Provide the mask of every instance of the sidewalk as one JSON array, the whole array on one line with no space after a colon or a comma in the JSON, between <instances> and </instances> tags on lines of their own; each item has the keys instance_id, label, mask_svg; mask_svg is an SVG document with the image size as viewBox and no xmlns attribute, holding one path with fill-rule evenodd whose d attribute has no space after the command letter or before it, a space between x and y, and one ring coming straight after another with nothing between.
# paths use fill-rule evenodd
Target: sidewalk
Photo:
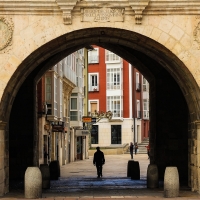
<instances>
[{"instance_id":1,"label":"sidewalk","mask_svg":"<svg viewBox=\"0 0 200 200\"><path fill-rule=\"evenodd\" d=\"M140 165L140 180L131 180L130 177L127 177L127 163L130 158L130 154L125 154L121 155L105 155L106 162L103 168L103 178L97 178L96 171L96 167L92 163L92 157L86 160L74 162L61 167L61 175L60 179L55 181L51 181L51 188L43 191L42 195L42 199L56 200L83 199L91 199L91 198L96 200L101 199L105 200L108 199L138 199L142 198L143 200L160 199L167 199L163 197L163 189L162 182L160 183L160 187L156 189L146 189L146 174L147 168L149 161L146 154L142 154L134 155L134 160L139 161ZM195 192L191 192L189 188L185 187L180 187L180 197L176 198L169 198L171 199L200 200L200 195ZM0 199L24 199L23 182L22 184L10 191L10 192Z\"/></svg>"}]
</instances>

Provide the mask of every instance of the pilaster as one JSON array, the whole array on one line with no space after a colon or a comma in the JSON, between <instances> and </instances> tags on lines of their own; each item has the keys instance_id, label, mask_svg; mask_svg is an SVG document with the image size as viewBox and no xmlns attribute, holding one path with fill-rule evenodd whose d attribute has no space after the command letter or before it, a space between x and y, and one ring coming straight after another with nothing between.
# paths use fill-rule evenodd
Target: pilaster
<instances>
[{"instance_id":1,"label":"pilaster","mask_svg":"<svg viewBox=\"0 0 200 200\"><path fill-rule=\"evenodd\" d=\"M6 122L0 121L0 196L2 196L6 193L8 192L9 188L8 181L9 183L8 167L9 163L8 162L8 153L5 152L8 152L8 144L7 146L8 141L7 141L5 136L6 130Z\"/></svg>"}]
</instances>

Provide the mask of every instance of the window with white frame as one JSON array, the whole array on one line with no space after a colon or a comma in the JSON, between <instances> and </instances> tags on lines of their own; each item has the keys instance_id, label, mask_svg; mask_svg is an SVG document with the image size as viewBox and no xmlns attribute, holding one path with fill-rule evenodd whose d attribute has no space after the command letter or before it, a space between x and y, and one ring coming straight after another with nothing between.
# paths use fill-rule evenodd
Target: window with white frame
<instances>
[{"instance_id":1,"label":"window with white frame","mask_svg":"<svg viewBox=\"0 0 200 200\"><path fill-rule=\"evenodd\" d=\"M89 91L98 91L99 90L98 85L98 73L90 73L89 76Z\"/></svg>"},{"instance_id":2,"label":"window with white frame","mask_svg":"<svg viewBox=\"0 0 200 200\"><path fill-rule=\"evenodd\" d=\"M47 73L46 75L45 73L45 100L47 104L48 112L47 114L50 115L52 115L52 77L51 73Z\"/></svg>"},{"instance_id":3,"label":"window with white frame","mask_svg":"<svg viewBox=\"0 0 200 200\"><path fill-rule=\"evenodd\" d=\"M91 134L91 144L98 144L98 135L99 137L98 125L92 125Z\"/></svg>"},{"instance_id":4,"label":"window with white frame","mask_svg":"<svg viewBox=\"0 0 200 200\"><path fill-rule=\"evenodd\" d=\"M149 99L143 99L143 118L145 119L149 119Z\"/></svg>"},{"instance_id":5,"label":"window with white frame","mask_svg":"<svg viewBox=\"0 0 200 200\"><path fill-rule=\"evenodd\" d=\"M99 63L99 48L94 48L93 50L88 52L88 63L90 64L95 63Z\"/></svg>"},{"instance_id":6,"label":"window with white frame","mask_svg":"<svg viewBox=\"0 0 200 200\"><path fill-rule=\"evenodd\" d=\"M119 68L108 68L107 71L107 89L120 89L121 87L121 69Z\"/></svg>"},{"instance_id":7,"label":"window with white frame","mask_svg":"<svg viewBox=\"0 0 200 200\"><path fill-rule=\"evenodd\" d=\"M91 115L91 116L95 116L95 113L98 112L98 100L90 100L89 103L89 108Z\"/></svg>"},{"instance_id":8,"label":"window with white frame","mask_svg":"<svg viewBox=\"0 0 200 200\"><path fill-rule=\"evenodd\" d=\"M137 100L137 118L141 118L141 113L140 104L140 100Z\"/></svg>"},{"instance_id":9,"label":"window with white frame","mask_svg":"<svg viewBox=\"0 0 200 200\"><path fill-rule=\"evenodd\" d=\"M139 74L140 73L136 72L136 90L140 90L141 88L140 81Z\"/></svg>"},{"instance_id":10,"label":"window with white frame","mask_svg":"<svg viewBox=\"0 0 200 200\"><path fill-rule=\"evenodd\" d=\"M122 140L121 125L111 125L111 144L121 144Z\"/></svg>"},{"instance_id":11,"label":"window with white frame","mask_svg":"<svg viewBox=\"0 0 200 200\"><path fill-rule=\"evenodd\" d=\"M58 116L58 98L57 100L58 96L58 81L56 75L54 75L54 116Z\"/></svg>"},{"instance_id":12,"label":"window with white frame","mask_svg":"<svg viewBox=\"0 0 200 200\"><path fill-rule=\"evenodd\" d=\"M121 58L119 56L112 52L108 50L105 51L106 60L105 58L106 62L120 62Z\"/></svg>"},{"instance_id":13,"label":"window with white frame","mask_svg":"<svg viewBox=\"0 0 200 200\"><path fill-rule=\"evenodd\" d=\"M114 118L118 118L122 117L122 111L121 113L122 104L121 106L122 99L121 101L122 97L120 96L108 96L107 99L107 110L111 111L113 115L112 117Z\"/></svg>"},{"instance_id":14,"label":"window with white frame","mask_svg":"<svg viewBox=\"0 0 200 200\"><path fill-rule=\"evenodd\" d=\"M71 110L77 110L77 98L71 98Z\"/></svg>"},{"instance_id":15,"label":"window with white frame","mask_svg":"<svg viewBox=\"0 0 200 200\"><path fill-rule=\"evenodd\" d=\"M70 106L70 120L73 121L78 121L78 111L77 108L78 110L77 97L71 97Z\"/></svg>"},{"instance_id":16,"label":"window with white frame","mask_svg":"<svg viewBox=\"0 0 200 200\"><path fill-rule=\"evenodd\" d=\"M59 105L60 103L59 108L59 117L62 118L63 116L63 110L62 112L63 104L63 84L61 79L60 78L59 85L59 89L60 87L59 94L60 92L59 97Z\"/></svg>"},{"instance_id":17,"label":"window with white frame","mask_svg":"<svg viewBox=\"0 0 200 200\"><path fill-rule=\"evenodd\" d=\"M66 61L67 67L70 67L71 69L72 65L72 54L71 54L67 56Z\"/></svg>"},{"instance_id":18,"label":"window with white frame","mask_svg":"<svg viewBox=\"0 0 200 200\"><path fill-rule=\"evenodd\" d=\"M147 80L143 77L143 91L147 91L148 93L149 89L149 84Z\"/></svg>"}]
</instances>

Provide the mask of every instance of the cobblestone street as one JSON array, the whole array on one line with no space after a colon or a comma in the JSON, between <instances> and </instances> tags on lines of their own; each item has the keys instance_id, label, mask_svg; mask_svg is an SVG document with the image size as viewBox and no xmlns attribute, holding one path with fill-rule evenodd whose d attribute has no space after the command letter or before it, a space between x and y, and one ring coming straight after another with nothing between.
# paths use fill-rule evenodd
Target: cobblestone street
<instances>
[{"instance_id":1,"label":"cobblestone street","mask_svg":"<svg viewBox=\"0 0 200 200\"><path fill-rule=\"evenodd\" d=\"M92 163L92 157L86 160L74 162L61 167L61 176L59 180L51 181L51 188L43 191L42 198L45 199L57 200L66 199L76 199L83 198L88 199L93 198L98 199L123 198L136 199L140 198L147 199L163 199L163 185L160 181L160 187L156 189L146 189L146 172L149 161L146 154L134 155L134 160L139 161L140 165L140 180L131 180L131 178L127 176L127 163L130 158L130 154L124 154L122 155L105 155L106 162L103 168L103 178L97 178L96 173L96 167ZM6 195L1 199L24 199L23 183L22 183L15 187ZM185 187L181 187L180 192L180 197L175 199L200 199L200 195L194 192L190 192L190 188Z\"/></svg>"}]
</instances>

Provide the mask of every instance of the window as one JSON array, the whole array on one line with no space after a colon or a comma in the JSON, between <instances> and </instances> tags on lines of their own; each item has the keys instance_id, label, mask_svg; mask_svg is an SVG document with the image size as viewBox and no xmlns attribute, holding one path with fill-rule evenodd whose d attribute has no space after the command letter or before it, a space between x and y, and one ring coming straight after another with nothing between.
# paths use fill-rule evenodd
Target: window
<instances>
[{"instance_id":1,"label":"window","mask_svg":"<svg viewBox=\"0 0 200 200\"><path fill-rule=\"evenodd\" d=\"M99 91L98 84L98 74L96 73L97 74L93 73L90 73L89 76L89 91Z\"/></svg>"},{"instance_id":2,"label":"window","mask_svg":"<svg viewBox=\"0 0 200 200\"><path fill-rule=\"evenodd\" d=\"M58 116L58 98L57 100L58 96L58 81L56 76L54 74L54 116Z\"/></svg>"},{"instance_id":3,"label":"window","mask_svg":"<svg viewBox=\"0 0 200 200\"><path fill-rule=\"evenodd\" d=\"M94 101L95 100L91 100L90 102L89 100L89 110L91 114L91 116L94 116L97 111L98 113L98 100Z\"/></svg>"},{"instance_id":4,"label":"window","mask_svg":"<svg viewBox=\"0 0 200 200\"><path fill-rule=\"evenodd\" d=\"M76 110L77 108L77 98L71 98L71 110Z\"/></svg>"},{"instance_id":5,"label":"window","mask_svg":"<svg viewBox=\"0 0 200 200\"><path fill-rule=\"evenodd\" d=\"M139 74L140 73L136 72L136 90L139 91L141 90L140 80L139 79Z\"/></svg>"},{"instance_id":6,"label":"window","mask_svg":"<svg viewBox=\"0 0 200 200\"><path fill-rule=\"evenodd\" d=\"M119 62L120 61L120 57L117 55L110 51L106 50L106 62Z\"/></svg>"},{"instance_id":7,"label":"window","mask_svg":"<svg viewBox=\"0 0 200 200\"><path fill-rule=\"evenodd\" d=\"M66 64L67 62L67 67L70 67L71 69L72 63L72 56L71 53L68 57L67 55L67 59Z\"/></svg>"},{"instance_id":8,"label":"window","mask_svg":"<svg viewBox=\"0 0 200 200\"><path fill-rule=\"evenodd\" d=\"M121 98L123 97L119 96L108 96L107 99L107 110L110 110L113 114L112 118L113 117L114 118L118 118L122 117L121 106L122 108L121 102Z\"/></svg>"},{"instance_id":9,"label":"window","mask_svg":"<svg viewBox=\"0 0 200 200\"><path fill-rule=\"evenodd\" d=\"M111 125L111 144L121 144L121 125Z\"/></svg>"},{"instance_id":10,"label":"window","mask_svg":"<svg viewBox=\"0 0 200 200\"><path fill-rule=\"evenodd\" d=\"M92 82L92 86L97 86L97 75L93 75L91 76Z\"/></svg>"},{"instance_id":11,"label":"window","mask_svg":"<svg viewBox=\"0 0 200 200\"><path fill-rule=\"evenodd\" d=\"M73 121L78 121L78 111L70 111L70 120Z\"/></svg>"},{"instance_id":12,"label":"window","mask_svg":"<svg viewBox=\"0 0 200 200\"><path fill-rule=\"evenodd\" d=\"M120 89L121 87L121 69L119 68L110 68L112 69L107 69L107 89Z\"/></svg>"},{"instance_id":13,"label":"window","mask_svg":"<svg viewBox=\"0 0 200 200\"><path fill-rule=\"evenodd\" d=\"M137 100L137 118L139 118L140 120L141 116L140 104L140 100Z\"/></svg>"},{"instance_id":14,"label":"window","mask_svg":"<svg viewBox=\"0 0 200 200\"><path fill-rule=\"evenodd\" d=\"M89 64L94 63L99 63L99 49L98 48L94 48L94 50L88 52L88 62Z\"/></svg>"},{"instance_id":15,"label":"window","mask_svg":"<svg viewBox=\"0 0 200 200\"><path fill-rule=\"evenodd\" d=\"M51 73L50 75L49 73L45 75L45 100L47 104L48 111L47 112L48 115L52 115L52 80Z\"/></svg>"},{"instance_id":16,"label":"window","mask_svg":"<svg viewBox=\"0 0 200 200\"><path fill-rule=\"evenodd\" d=\"M149 100L147 99L143 99L143 118L145 119L149 119Z\"/></svg>"},{"instance_id":17,"label":"window","mask_svg":"<svg viewBox=\"0 0 200 200\"><path fill-rule=\"evenodd\" d=\"M98 144L98 125L92 125L91 136L91 144Z\"/></svg>"},{"instance_id":18,"label":"window","mask_svg":"<svg viewBox=\"0 0 200 200\"><path fill-rule=\"evenodd\" d=\"M60 80L60 97L59 101L60 103L59 116L61 119L63 116L63 111L62 113L63 105L63 87L62 80Z\"/></svg>"},{"instance_id":19,"label":"window","mask_svg":"<svg viewBox=\"0 0 200 200\"><path fill-rule=\"evenodd\" d=\"M71 97L70 104L70 109L71 107L70 112L70 120L73 121L78 121L78 112L77 108L78 110L77 98L73 97L72 99ZM73 95L77 95L77 93L72 93Z\"/></svg>"},{"instance_id":20,"label":"window","mask_svg":"<svg viewBox=\"0 0 200 200\"><path fill-rule=\"evenodd\" d=\"M148 93L149 89L149 85L147 80L143 77L143 91L147 91Z\"/></svg>"}]
</instances>

